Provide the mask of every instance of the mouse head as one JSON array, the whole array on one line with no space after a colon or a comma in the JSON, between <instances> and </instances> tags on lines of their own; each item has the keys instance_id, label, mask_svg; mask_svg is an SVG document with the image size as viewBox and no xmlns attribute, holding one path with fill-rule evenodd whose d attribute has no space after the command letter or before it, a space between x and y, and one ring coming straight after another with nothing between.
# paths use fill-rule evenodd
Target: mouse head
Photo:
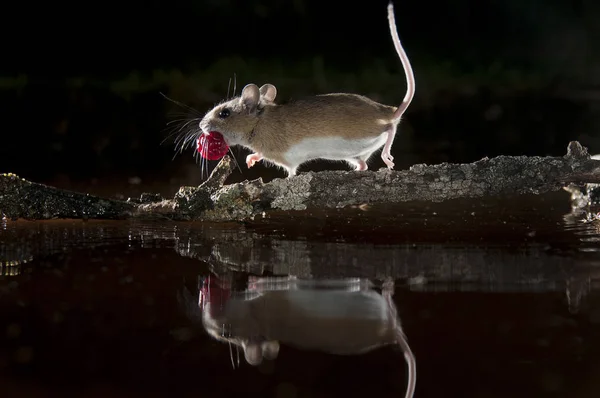
<instances>
[{"instance_id":1,"label":"mouse head","mask_svg":"<svg viewBox=\"0 0 600 398\"><path fill-rule=\"evenodd\" d=\"M235 346L242 349L247 363L253 366L259 365L264 359L273 360L277 358L280 347L278 340L268 339L263 335L251 309L251 298L255 298L257 293L248 291L238 292L232 291L231 282L225 279L212 278L210 276L201 280L198 305L201 311L202 326L207 333L215 339Z\"/></svg>"},{"instance_id":2,"label":"mouse head","mask_svg":"<svg viewBox=\"0 0 600 398\"><path fill-rule=\"evenodd\" d=\"M236 309L232 312L242 312L237 314L233 314L234 320L224 315L213 317L212 314L211 305L207 304L203 309L202 316L202 325L205 331L216 340L236 346L242 349L247 363L253 366L256 366L262 363L264 359L271 360L276 359L279 353L280 347L279 341L265 338L258 331L256 323L248 310Z\"/></svg>"},{"instance_id":3,"label":"mouse head","mask_svg":"<svg viewBox=\"0 0 600 398\"><path fill-rule=\"evenodd\" d=\"M253 366L256 366L262 363L264 359L273 360L277 358L279 353L280 347L279 341L265 338L257 331L257 327L248 310L240 311L239 308L233 312L241 312L243 313L234 314L235 320L223 315L214 317L212 315L211 305L207 304L203 309L202 316L202 325L205 331L211 336L217 340L241 348L247 363Z\"/></svg>"},{"instance_id":4,"label":"mouse head","mask_svg":"<svg viewBox=\"0 0 600 398\"><path fill-rule=\"evenodd\" d=\"M264 107L268 105L274 105L274 100L277 93L275 86L270 84L266 84L259 88L256 84L249 84L244 87L240 96L218 105L208 112L201 121L199 125L204 135L214 131L223 135L227 144L231 146L236 144L247 145L251 134L257 123Z\"/></svg>"}]
</instances>

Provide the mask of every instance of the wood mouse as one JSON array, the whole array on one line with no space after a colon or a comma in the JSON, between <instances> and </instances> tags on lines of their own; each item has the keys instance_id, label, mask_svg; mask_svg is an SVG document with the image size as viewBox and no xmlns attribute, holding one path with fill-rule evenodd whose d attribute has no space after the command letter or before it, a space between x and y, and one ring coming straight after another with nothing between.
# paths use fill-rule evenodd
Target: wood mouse
<instances>
[{"instance_id":1,"label":"wood mouse","mask_svg":"<svg viewBox=\"0 0 600 398\"><path fill-rule=\"evenodd\" d=\"M380 104L362 95L343 93L323 94L300 99L281 105L274 103L277 91L274 85L266 84L259 88L255 83L246 85L239 96L216 106L203 117L199 124L202 134L220 132L228 146L239 145L254 151L246 159L247 166L251 167L257 162L262 160L285 169L289 178L295 175L298 167L308 161L319 159L347 161L358 171L368 170L367 160L383 146L381 157L390 170L394 167L391 149L399 122L412 100L415 92L415 80L410 62L401 44L396 28L393 5L390 1L387 9L390 30L394 45L406 73L407 91L401 104L397 107Z\"/></svg>"}]
</instances>

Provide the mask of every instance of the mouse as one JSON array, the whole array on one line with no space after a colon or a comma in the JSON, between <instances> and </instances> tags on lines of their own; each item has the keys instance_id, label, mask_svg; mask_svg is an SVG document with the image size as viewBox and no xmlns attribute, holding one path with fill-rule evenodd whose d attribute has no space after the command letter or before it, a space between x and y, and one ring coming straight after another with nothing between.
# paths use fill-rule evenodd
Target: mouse
<instances>
[{"instance_id":1,"label":"mouse","mask_svg":"<svg viewBox=\"0 0 600 398\"><path fill-rule=\"evenodd\" d=\"M370 280L362 278L299 278L295 276L258 276L250 275L242 289L235 289L231 278L225 275L200 278L197 306L200 314L196 312L195 319L199 319L205 332L218 341L229 344L231 364L235 369L232 346L238 354L238 367L240 347L247 363L252 366L258 366L265 360L277 360L282 345L306 351L316 351L337 355L362 355L385 346L402 351L407 367L407 385L405 397L412 398L415 392L417 375L416 360L403 330L394 299L395 285L393 278L386 278L381 285L381 293L376 291L376 287ZM194 298L187 298L190 308Z\"/></svg>"},{"instance_id":2,"label":"mouse","mask_svg":"<svg viewBox=\"0 0 600 398\"><path fill-rule=\"evenodd\" d=\"M260 161L285 169L288 179L296 175L298 167L307 162L319 159L348 162L356 171L365 171L369 168L367 163L374 153L382 148L381 157L387 168L394 169L394 164L391 149L400 120L412 101L415 91L415 79L410 61L400 41L396 26L393 3L389 2L387 10L389 26L394 46L403 66L406 78L407 90L402 102L398 107L381 104L363 95L348 93L337 93L323 94L297 99L284 104L276 104L277 90L273 84L265 84L260 87L253 83L246 85L239 95L214 107L206 113L199 123L200 135L211 136L216 133L221 134L227 146L241 146L253 152L246 157L246 165L250 168Z\"/></svg>"}]
</instances>

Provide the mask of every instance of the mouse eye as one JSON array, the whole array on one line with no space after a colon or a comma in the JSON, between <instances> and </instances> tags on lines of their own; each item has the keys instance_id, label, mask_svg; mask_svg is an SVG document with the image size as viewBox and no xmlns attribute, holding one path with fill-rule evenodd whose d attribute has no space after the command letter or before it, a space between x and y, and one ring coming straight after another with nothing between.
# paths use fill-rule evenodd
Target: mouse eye
<instances>
[{"instance_id":1,"label":"mouse eye","mask_svg":"<svg viewBox=\"0 0 600 398\"><path fill-rule=\"evenodd\" d=\"M229 117L230 115L230 110L226 108L222 110L218 113L219 118L223 119Z\"/></svg>"}]
</instances>

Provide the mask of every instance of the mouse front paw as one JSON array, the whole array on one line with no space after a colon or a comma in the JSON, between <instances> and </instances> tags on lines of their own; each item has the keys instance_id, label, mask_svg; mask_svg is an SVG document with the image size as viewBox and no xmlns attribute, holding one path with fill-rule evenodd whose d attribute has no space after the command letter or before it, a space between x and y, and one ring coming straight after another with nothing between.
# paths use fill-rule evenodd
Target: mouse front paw
<instances>
[{"instance_id":1,"label":"mouse front paw","mask_svg":"<svg viewBox=\"0 0 600 398\"><path fill-rule=\"evenodd\" d=\"M261 155L257 153L254 153L247 156L246 161L247 167L250 168L254 166L256 162L257 162L263 159L262 155Z\"/></svg>"}]
</instances>

